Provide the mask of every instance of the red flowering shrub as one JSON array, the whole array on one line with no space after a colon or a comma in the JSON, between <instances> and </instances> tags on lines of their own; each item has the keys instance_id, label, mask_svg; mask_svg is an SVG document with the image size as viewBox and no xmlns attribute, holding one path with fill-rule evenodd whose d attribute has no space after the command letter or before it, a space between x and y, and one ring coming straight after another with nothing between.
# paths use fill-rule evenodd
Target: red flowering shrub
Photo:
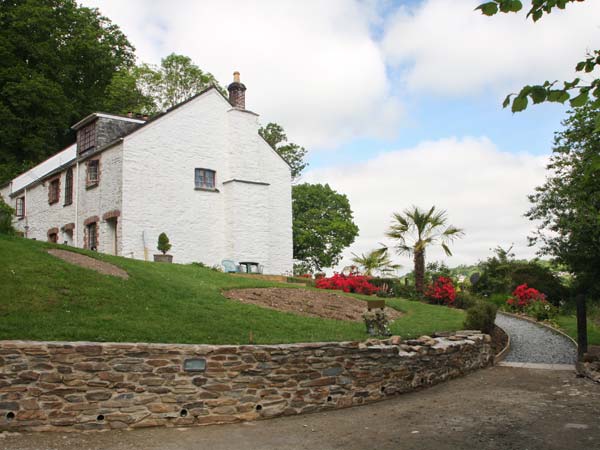
<instances>
[{"instance_id":1,"label":"red flowering shrub","mask_svg":"<svg viewBox=\"0 0 600 450\"><path fill-rule=\"evenodd\" d=\"M377 292L380 289L370 283L368 277L360 275L345 275L336 273L331 277L318 279L315 286L320 289L341 290L345 292L348 292L367 295L371 295Z\"/></svg>"},{"instance_id":2,"label":"red flowering shrub","mask_svg":"<svg viewBox=\"0 0 600 450\"><path fill-rule=\"evenodd\" d=\"M534 303L539 302L544 304L547 303L546 296L534 288L528 287L528 284L523 284L516 287L512 294L512 297L507 299L506 303L510 310L515 311L522 312Z\"/></svg>"},{"instance_id":3,"label":"red flowering shrub","mask_svg":"<svg viewBox=\"0 0 600 450\"><path fill-rule=\"evenodd\" d=\"M432 285L428 286L425 292L425 296L430 303L437 304L444 304L448 306L453 305L456 298L456 291L450 278L441 276L436 279Z\"/></svg>"}]
</instances>

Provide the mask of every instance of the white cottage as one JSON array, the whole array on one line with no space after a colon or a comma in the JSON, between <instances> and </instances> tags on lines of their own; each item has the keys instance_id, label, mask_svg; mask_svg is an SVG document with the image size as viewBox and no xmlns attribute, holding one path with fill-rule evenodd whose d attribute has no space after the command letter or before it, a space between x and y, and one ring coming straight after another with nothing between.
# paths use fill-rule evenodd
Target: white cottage
<instances>
[{"instance_id":1,"label":"white cottage","mask_svg":"<svg viewBox=\"0 0 600 450\"><path fill-rule=\"evenodd\" d=\"M281 274L292 270L292 230L291 177L289 165L258 135L258 115L245 109L245 88L236 71L233 83L229 85L229 101L213 86L153 119L126 117L100 113L91 114L73 126L77 133L77 142L0 188L0 195L16 209L15 227L28 238L52 241L138 259L152 259L160 232L166 232L173 246L170 252L177 263L202 262L209 265L219 264L224 259L259 262L266 273Z\"/></svg>"}]
</instances>

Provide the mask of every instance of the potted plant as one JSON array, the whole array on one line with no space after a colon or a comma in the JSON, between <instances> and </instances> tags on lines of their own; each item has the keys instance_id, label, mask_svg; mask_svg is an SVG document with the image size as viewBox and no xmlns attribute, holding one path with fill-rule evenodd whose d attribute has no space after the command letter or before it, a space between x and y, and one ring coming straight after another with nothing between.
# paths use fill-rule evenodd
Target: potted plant
<instances>
[{"instance_id":1,"label":"potted plant","mask_svg":"<svg viewBox=\"0 0 600 450\"><path fill-rule=\"evenodd\" d=\"M172 247L166 234L164 232L159 235L157 249L163 253L161 254L154 254L154 262L163 262L172 263L173 257L172 255L168 255L167 253Z\"/></svg>"}]
</instances>

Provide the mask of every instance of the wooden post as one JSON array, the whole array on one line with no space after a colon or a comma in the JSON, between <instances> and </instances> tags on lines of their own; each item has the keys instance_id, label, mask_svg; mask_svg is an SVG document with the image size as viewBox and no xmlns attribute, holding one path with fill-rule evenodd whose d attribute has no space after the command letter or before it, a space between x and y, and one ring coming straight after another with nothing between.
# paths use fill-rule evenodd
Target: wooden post
<instances>
[{"instance_id":1,"label":"wooden post","mask_svg":"<svg viewBox=\"0 0 600 450\"><path fill-rule=\"evenodd\" d=\"M577 331L578 353L578 359L582 360L585 353L587 353L588 342L587 341L587 322L586 305L586 301L585 296L580 294L576 297L577 313Z\"/></svg>"}]
</instances>

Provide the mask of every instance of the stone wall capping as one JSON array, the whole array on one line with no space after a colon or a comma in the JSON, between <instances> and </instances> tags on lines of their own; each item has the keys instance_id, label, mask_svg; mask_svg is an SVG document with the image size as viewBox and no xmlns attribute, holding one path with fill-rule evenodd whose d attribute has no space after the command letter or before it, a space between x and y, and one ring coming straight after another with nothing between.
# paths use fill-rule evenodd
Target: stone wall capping
<instances>
[{"instance_id":1,"label":"stone wall capping","mask_svg":"<svg viewBox=\"0 0 600 450\"><path fill-rule=\"evenodd\" d=\"M403 341L398 335L380 340L257 345L227 345L74 342L0 341L0 389L0 431L76 431L126 429L156 426L192 426L253 420L361 405L441 382L490 365L493 358L489 336L470 330ZM184 362L191 358L206 359L205 371L184 371Z\"/></svg>"}]
</instances>

